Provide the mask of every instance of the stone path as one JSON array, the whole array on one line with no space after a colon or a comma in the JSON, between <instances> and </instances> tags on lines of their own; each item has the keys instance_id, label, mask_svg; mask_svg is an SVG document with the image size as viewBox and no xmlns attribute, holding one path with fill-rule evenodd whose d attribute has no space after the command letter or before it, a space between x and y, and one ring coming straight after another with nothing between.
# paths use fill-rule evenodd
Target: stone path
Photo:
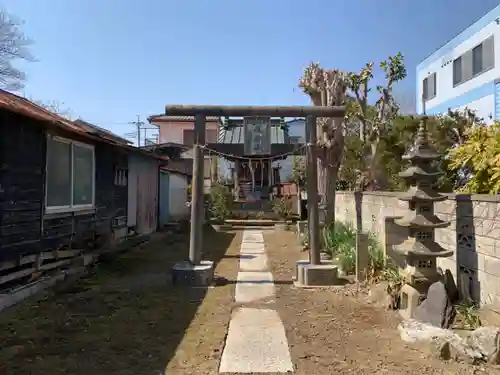
<instances>
[{"instance_id":1,"label":"stone path","mask_svg":"<svg viewBox=\"0 0 500 375\"><path fill-rule=\"evenodd\" d=\"M268 259L262 231L258 230L244 230L240 253L240 270L237 277L235 292L235 301L238 306L233 312L230 323L225 345L220 363L219 373L284 373L293 371L293 366L283 324L274 306L276 291L273 276L269 269Z\"/></svg>"}]
</instances>

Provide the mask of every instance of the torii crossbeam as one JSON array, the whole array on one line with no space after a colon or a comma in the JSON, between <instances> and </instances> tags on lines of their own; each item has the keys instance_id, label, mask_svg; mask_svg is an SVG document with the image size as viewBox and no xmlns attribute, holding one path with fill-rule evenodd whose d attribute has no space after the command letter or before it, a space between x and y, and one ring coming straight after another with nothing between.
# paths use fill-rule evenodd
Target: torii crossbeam
<instances>
[{"instance_id":1,"label":"torii crossbeam","mask_svg":"<svg viewBox=\"0 0 500 375\"><path fill-rule=\"evenodd\" d=\"M207 116L248 117L266 117L270 116L283 117L306 117L307 165L307 196L309 243L310 250L309 261L311 265L321 265L320 252L319 204L317 176L317 130L316 121L317 117L343 118L345 114L345 106L228 106L204 105L166 105L164 114L175 116L195 116L193 158L193 170L189 262L175 265L173 271L173 282L186 285L206 285L212 283L213 273L213 262L202 260L202 252L204 209L203 197L204 173L203 152L202 148L205 144L205 122Z\"/></svg>"}]
</instances>

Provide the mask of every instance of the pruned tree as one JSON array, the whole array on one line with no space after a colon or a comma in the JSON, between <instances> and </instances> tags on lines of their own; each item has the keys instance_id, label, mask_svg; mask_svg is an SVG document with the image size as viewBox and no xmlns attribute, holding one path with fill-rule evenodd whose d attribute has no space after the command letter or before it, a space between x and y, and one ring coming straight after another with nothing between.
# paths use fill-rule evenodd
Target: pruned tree
<instances>
[{"instance_id":1,"label":"pruned tree","mask_svg":"<svg viewBox=\"0 0 500 375\"><path fill-rule=\"evenodd\" d=\"M0 88L14 91L19 90L24 87L24 83L26 76L24 72L14 66L16 60L34 61L34 58L29 49L33 42L25 36L21 28L23 23L10 14L4 9L0 9Z\"/></svg>"},{"instance_id":2,"label":"pruned tree","mask_svg":"<svg viewBox=\"0 0 500 375\"><path fill-rule=\"evenodd\" d=\"M381 181L377 181L381 177L377 172L377 164L380 147L380 140L386 133L392 121L399 114L399 104L394 100L393 89L394 85L404 79L407 73L405 68L403 55L399 53L394 56L391 56L379 64L385 75L385 85L377 85L376 89L379 95L378 99L373 107L368 104L368 96L371 90L370 85L373 75L373 62L368 63L359 73L349 73L349 87L353 94L353 99L355 103L351 106L350 117L356 119L360 122L360 138L363 143L366 156L363 159L365 166L361 180L360 185L364 188L376 189Z\"/></svg>"},{"instance_id":3,"label":"pruned tree","mask_svg":"<svg viewBox=\"0 0 500 375\"><path fill-rule=\"evenodd\" d=\"M318 128L318 164L319 170L318 183L319 191L322 196L326 211L326 224L332 224L335 220L335 198L337 178L343 155L345 130L344 119L319 118L317 122ZM299 81L299 86L310 98L313 105L318 106L337 106L346 104L347 98L347 92L349 81L349 76L347 73L337 69L323 69L319 63L311 63L304 71L303 75Z\"/></svg>"}]
</instances>

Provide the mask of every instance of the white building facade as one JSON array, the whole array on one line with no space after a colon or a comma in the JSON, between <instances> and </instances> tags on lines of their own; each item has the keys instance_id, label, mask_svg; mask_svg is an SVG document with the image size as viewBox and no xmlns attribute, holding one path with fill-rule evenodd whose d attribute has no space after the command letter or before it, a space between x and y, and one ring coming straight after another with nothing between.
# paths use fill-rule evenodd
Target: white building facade
<instances>
[{"instance_id":1,"label":"white building facade","mask_svg":"<svg viewBox=\"0 0 500 375\"><path fill-rule=\"evenodd\" d=\"M450 109L454 110L468 108L476 111L477 116L483 118L486 123L490 124L495 120L500 120L500 5L492 10L429 56L417 66L417 101L416 105L417 113L422 113L424 100L426 114L444 114Z\"/></svg>"}]
</instances>

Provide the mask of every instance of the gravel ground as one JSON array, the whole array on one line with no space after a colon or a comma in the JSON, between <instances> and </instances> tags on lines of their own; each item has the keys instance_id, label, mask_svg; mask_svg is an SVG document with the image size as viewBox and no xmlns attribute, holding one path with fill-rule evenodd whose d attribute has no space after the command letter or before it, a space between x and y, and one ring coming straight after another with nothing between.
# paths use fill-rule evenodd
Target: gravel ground
<instances>
[{"instance_id":1,"label":"gravel ground","mask_svg":"<svg viewBox=\"0 0 500 375\"><path fill-rule=\"evenodd\" d=\"M499 369L475 367L451 362L447 363L431 356L427 348L407 346L400 338L396 328L400 320L397 313L368 303L365 293L357 293L353 285L335 289L298 289L282 283L277 284L278 310L286 328L296 374L417 374L421 375L434 374L493 374L500 373ZM300 251L294 244L295 234L290 232L278 235L274 234L265 235L274 274L277 281L286 281L292 278L294 261L307 258L307 253Z\"/></svg>"}]
</instances>

